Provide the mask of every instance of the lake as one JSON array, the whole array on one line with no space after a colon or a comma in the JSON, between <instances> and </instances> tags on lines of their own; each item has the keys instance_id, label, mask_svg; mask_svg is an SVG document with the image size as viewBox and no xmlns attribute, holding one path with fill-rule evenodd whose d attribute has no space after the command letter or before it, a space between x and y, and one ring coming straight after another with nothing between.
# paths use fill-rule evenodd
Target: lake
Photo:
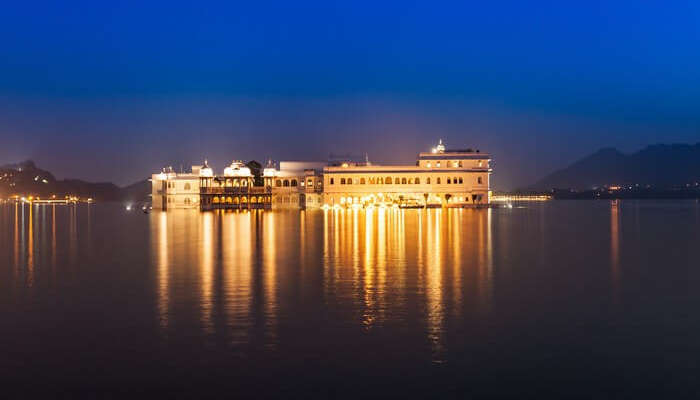
<instances>
[{"instance_id":1,"label":"lake","mask_svg":"<svg viewBox=\"0 0 700 400\"><path fill-rule=\"evenodd\" d=\"M115 204L62 206L0 204L0 369L5 393L20 397L57 394L67 397L131 397L135 395L201 397L462 397L469 396L508 397L558 396L583 398L700 395L697 373L700 359L700 204L693 201L558 201L520 204L511 209L474 209L206 212L179 210L146 214Z\"/></svg>"}]
</instances>

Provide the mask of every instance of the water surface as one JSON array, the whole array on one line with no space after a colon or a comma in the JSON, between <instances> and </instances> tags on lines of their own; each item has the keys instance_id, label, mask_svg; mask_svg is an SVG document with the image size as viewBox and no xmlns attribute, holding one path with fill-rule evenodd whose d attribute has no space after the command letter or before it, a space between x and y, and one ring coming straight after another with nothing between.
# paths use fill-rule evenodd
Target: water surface
<instances>
[{"instance_id":1,"label":"water surface","mask_svg":"<svg viewBox=\"0 0 700 400\"><path fill-rule=\"evenodd\" d=\"M522 397L536 394L596 398L643 395L697 395L697 374L700 351L700 205L694 201L625 201L616 206L604 201L558 201L505 209L202 212L194 211L128 212L118 204L66 206L0 205L0 374L11 394L122 395L138 393L154 395L277 397L302 392L320 397L373 396L383 397L480 395Z\"/></svg>"}]
</instances>

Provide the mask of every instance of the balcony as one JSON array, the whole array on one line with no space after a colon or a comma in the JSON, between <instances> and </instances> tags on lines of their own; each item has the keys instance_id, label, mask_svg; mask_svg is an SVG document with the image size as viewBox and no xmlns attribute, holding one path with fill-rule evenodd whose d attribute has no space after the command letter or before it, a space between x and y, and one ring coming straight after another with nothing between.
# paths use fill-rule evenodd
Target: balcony
<instances>
[{"instance_id":1,"label":"balcony","mask_svg":"<svg viewBox=\"0 0 700 400\"><path fill-rule=\"evenodd\" d=\"M208 187L200 186L200 194L263 194L272 192L270 187L241 186L239 187Z\"/></svg>"}]
</instances>

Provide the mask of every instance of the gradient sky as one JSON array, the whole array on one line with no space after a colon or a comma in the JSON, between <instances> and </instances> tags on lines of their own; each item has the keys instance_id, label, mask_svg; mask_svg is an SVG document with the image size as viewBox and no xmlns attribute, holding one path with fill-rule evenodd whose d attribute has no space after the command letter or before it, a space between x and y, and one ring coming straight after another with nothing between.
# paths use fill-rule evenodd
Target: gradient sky
<instances>
[{"instance_id":1,"label":"gradient sky","mask_svg":"<svg viewBox=\"0 0 700 400\"><path fill-rule=\"evenodd\" d=\"M206 157L220 170L233 159L326 159L329 153L365 154L377 163L414 163L416 155L442 138L449 147L476 147L493 154L495 189L508 189L529 184L545 174L604 146L631 152L651 143L700 142L700 2L587 1L401 2L356 1L270 2L14 2L4 3L0 17L0 165L29 158L59 176L130 184L167 165L191 165Z\"/></svg>"}]
</instances>

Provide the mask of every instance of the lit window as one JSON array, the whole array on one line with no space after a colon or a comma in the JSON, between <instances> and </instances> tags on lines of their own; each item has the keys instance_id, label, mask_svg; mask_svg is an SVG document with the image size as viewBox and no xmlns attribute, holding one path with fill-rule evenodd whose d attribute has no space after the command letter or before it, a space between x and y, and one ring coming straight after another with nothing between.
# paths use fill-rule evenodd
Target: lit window
<instances>
[{"instance_id":1,"label":"lit window","mask_svg":"<svg viewBox=\"0 0 700 400\"><path fill-rule=\"evenodd\" d=\"M385 183L388 184L392 184L392 179L391 177L387 177L385 180Z\"/></svg>"},{"instance_id":2,"label":"lit window","mask_svg":"<svg viewBox=\"0 0 700 400\"><path fill-rule=\"evenodd\" d=\"M426 165L427 168L431 168L431 163L429 162L427 162Z\"/></svg>"},{"instance_id":3,"label":"lit window","mask_svg":"<svg viewBox=\"0 0 700 400\"><path fill-rule=\"evenodd\" d=\"M417 184L420 184L420 178L416 177L414 181L416 185Z\"/></svg>"},{"instance_id":4,"label":"lit window","mask_svg":"<svg viewBox=\"0 0 700 400\"><path fill-rule=\"evenodd\" d=\"M366 184L365 178L360 178L360 184L362 184L362 185Z\"/></svg>"},{"instance_id":5,"label":"lit window","mask_svg":"<svg viewBox=\"0 0 700 400\"><path fill-rule=\"evenodd\" d=\"M442 164L438 161L436 164L437 167L439 168L441 165Z\"/></svg>"}]
</instances>

